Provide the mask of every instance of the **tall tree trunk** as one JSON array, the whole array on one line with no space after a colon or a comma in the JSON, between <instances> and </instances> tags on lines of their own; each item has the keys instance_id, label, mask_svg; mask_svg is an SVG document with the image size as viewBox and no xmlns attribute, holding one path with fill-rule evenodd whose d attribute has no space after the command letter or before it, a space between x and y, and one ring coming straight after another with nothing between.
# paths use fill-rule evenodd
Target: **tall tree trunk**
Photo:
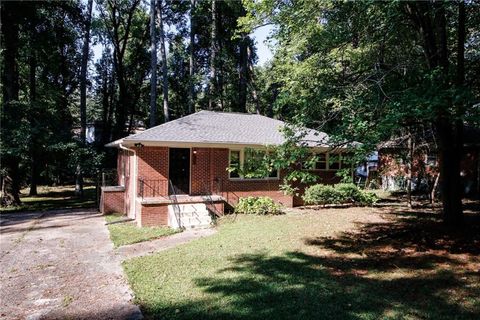
<instances>
[{"instance_id":1,"label":"tall tree trunk","mask_svg":"<svg viewBox=\"0 0 480 320\"><path fill-rule=\"evenodd\" d=\"M128 40L131 36L131 28L134 15L141 1L139 0L133 0L127 11L123 15L115 1L107 1L108 11L108 17L102 10L100 13L104 19L109 19L112 25L111 30L107 30L114 48L113 57L114 72L118 85L118 101L115 112L115 124L113 132L113 139L121 138L125 136L127 117L128 111L133 112L131 105L132 101L127 83L127 73L125 69L124 59L127 46L129 42Z\"/></svg>"},{"instance_id":2,"label":"tall tree trunk","mask_svg":"<svg viewBox=\"0 0 480 320\"><path fill-rule=\"evenodd\" d=\"M216 0L212 0L211 7L211 15L212 19L211 26L211 42L210 65L210 69L209 92L209 108L211 111L214 107L216 99L215 94L216 96L217 82L216 68L217 52L218 49L217 44L217 29L216 6Z\"/></svg>"},{"instance_id":3,"label":"tall tree trunk","mask_svg":"<svg viewBox=\"0 0 480 320\"><path fill-rule=\"evenodd\" d=\"M86 140L86 90L87 74L89 55L90 31L92 10L93 4L93 0L88 0L87 10L86 14L85 25L85 31L82 52L81 70L80 77L80 108L81 128L81 132L80 134L82 143L85 144Z\"/></svg>"},{"instance_id":4,"label":"tall tree trunk","mask_svg":"<svg viewBox=\"0 0 480 320\"><path fill-rule=\"evenodd\" d=\"M1 13L3 40L2 46L3 52L2 83L3 107L3 111L1 115L4 127L6 117L10 121L19 123L18 114L15 109L13 102L18 101L19 97L19 78L17 61L18 55L19 29L18 20L16 16L17 4L13 2L3 2L0 8ZM2 166L7 167L10 183L4 188L8 191L4 193L4 198L12 198L10 199L2 199L2 203L5 200L15 205L19 205L21 201L19 196L20 188L19 164L20 160L18 156L14 155L6 155L3 151L1 154L2 161ZM5 139L5 135L3 135L2 139Z\"/></svg>"},{"instance_id":5,"label":"tall tree trunk","mask_svg":"<svg viewBox=\"0 0 480 320\"><path fill-rule=\"evenodd\" d=\"M465 112L463 104L460 103L455 106L456 120L451 121L447 118L440 119L439 124L442 141L443 166L441 163L441 176L443 177L441 185L441 189L443 197L443 207L444 221L449 225L460 225L463 221L463 216L462 199L463 193L460 173L461 167L461 160L463 153L463 123L461 119ZM463 1L458 1L458 7L457 55L456 86L458 90L463 86L465 77L464 64L464 48L466 36L466 31L465 27L466 19L465 5ZM443 18L441 21L442 30L446 30L445 14L443 11ZM441 37L446 39L446 31L444 31Z\"/></svg>"},{"instance_id":6,"label":"tall tree trunk","mask_svg":"<svg viewBox=\"0 0 480 320\"><path fill-rule=\"evenodd\" d=\"M461 119L464 113L453 115L449 110L451 105L447 104L442 108L438 108L434 121L439 148L438 152L440 160L440 188L442 197L443 213L443 219L446 224L452 226L460 225L463 220L462 197L460 170L460 162L463 149L462 132L463 124L459 121L455 122L452 118ZM442 72L442 77L439 90L447 90L452 87L448 82L449 66L447 36L447 26L444 2L407 2L406 8L424 41L423 45L428 64L432 71L440 67ZM459 9L458 47L462 46L462 53L465 41L463 29L465 24L465 17Z\"/></svg>"},{"instance_id":7,"label":"tall tree trunk","mask_svg":"<svg viewBox=\"0 0 480 320\"><path fill-rule=\"evenodd\" d=\"M93 0L88 0L86 16L85 23L85 30L84 41L82 51L81 71L80 78L80 107L81 129L80 135L82 144L84 147L86 144L86 130L87 126L86 113L86 91L87 73L89 57L90 30L93 2ZM75 194L79 196L83 196L83 172L80 162L76 169L76 175Z\"/></svg>"},{"instance_id":8,"label":"tall tree trunk","mask_svg":"<svg viewBox=\"0 0 480 320\"><path fill-rule=\"evenodd\" d=\"M409 135L407 144L408 144L407 166L407 204L409 208L412 208L412 184L413 172L414 148L414 144L412 136L411 129L409 129Z\"/></svg>"},{"instance_id":9,"label":"tall tree trunk","mask_svg":"<svg viewBox=\"0 0 480 320\"><path fill-rule=\"evenodd\" d=\"M250 80L252 96L255 103L256 112L257 114L261 114L260 102L259 99L256 87L255 71L252 62L251 64L252 59L251 58L252 53L252 49L249 45L247 48L247 58L248 70L250 74Z\"/></svg>"},{"instance_id":10,"label":"tall tree trunk","mask_svg":"<svg viewBox=\"0 0 480 320\"><path fill-rule=\"evenodd\" d=\"M163 20L163 0L160 0L158 3L159 10L160 38L160 46L162 61L162 78L163 100L163 107L164 119L167 123L170 119L169 109L168 96L168 73L166 53L165 44L165 38Z\"/></svg>"},{"instance_id":11,"label":"tall tree trunk","mask_svg":"<svg viewBox=\"0 0 480 320\"><path fill-rule=\"evenodd\" d=\"M30 110L29 114L30 130L32 130L36 127L36 123L35 125L37 111L36 110L36 72L37 64L36 55L34 47L35 31L35 26L32 26L30 33L30 40L29 75L29 90ZM36 135L37 134L33 133L31 134L30 149L30 155L31 159L30 168L31 169L30 176L30 186L29 195L33 196L37 195L38 164L38 159L36 150L38 149Z\"/></svg>"},{"instance_id":12,"label":"tall tree trunk","mask_svg":"<svg viewBox=\"0 0 480 320\"><path fill-rule=\"evenodd\" d=\"M157 50L156 27L156 0L150 0L150 31L151 53L151 67L150 90L150 127L156 126L157 122L157 106L156 102L157 98Z\"/></svg>"},{"instance_id":13,"label":"tall tree trunk","mask_svg":"<svg viewBox=\"0 0 480 320\"><path fill-rule=\"evenodd\" d=\"M193 113L195 108L195 97L194 80L195 68L194 63L195 41L195 14L196 0L191 0L190 17L190 36L189 59L189 91L188 110L189 114Z\"/></svg>"},{"instance_id":14,"label":"tall tree trunk","mask_svg":"<svg viewBox=\"0 0 480 320\"><path fill-rule=\"evenodd\" d=\"M240 54L239 61L240 64L239 69L239 93L238 112L247 112L246 104L247 100L247 81L248 59L248 39L246 34L242 34L242 39L239 46L239 56Z\"/></svg>"},{"instance_id":15,"label":"tall tree trunk","mask_svg":"<svg viewBox=\"0 0 480 320\"><path fill-rule=\"evenodd\" d=\"M463 151L463 143L462 139L463 123L460 121L452 121L451 116L442 110L437 120L437 127L439 136L440 152L440 161L441 187L443 207L443 219L446 224L454 226L462 224L463 220L462 193L460 171L460 164ZM448 67L448 53L446 24L445 4L440 3L436 5L435 18L435 22L438 32L440 65L444 73L444 77L447 78L449 72ZM463 56L463 48L465 41L464 27L466 17L459 14L459 22L458 47L462 46L461 52ZM463 80L463 75L457 73L457 79ZM459 61L464 60L460 56ZM457 117L462 115L457 113Z\"/></svg>"}]
</instances>

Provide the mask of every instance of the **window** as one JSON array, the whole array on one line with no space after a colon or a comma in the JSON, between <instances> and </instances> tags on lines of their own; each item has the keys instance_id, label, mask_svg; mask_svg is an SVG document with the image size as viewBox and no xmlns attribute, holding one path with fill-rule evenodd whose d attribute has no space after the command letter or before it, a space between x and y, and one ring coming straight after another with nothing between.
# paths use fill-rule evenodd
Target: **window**
<instances>
[{"instance_id":1,"label":"window","mask_svg":"<svg viewBox=\"0 0 480 320\"><path fill-rule=\"evenodd\" d=\"M302 165L305 170L338 170L342 168L351 168L352 166L351 160L352 154L347 154L343 155L339 154L321 153L317 153L319 154L315 154L316 160L314 165L309 165L307 160L304 164L303 162Z\"/></svg>"},{"instance_id":2,"label":"window","mask_svg":"<svg viewBox=\"0 0 480 320\"><path fill-rule=\"evenodd\" d=\"M237 179L278 179L278 170L264 166L265 162L264 161L266 154L266 150L260 150L248 148L242 150L230 150L229 168L228 169L230 178Z\"/></svg>"},{"instance_id":3,"label":"window","mask_svg":"<svg viewBox=\"0 0 480 320\"><path fill-rule=\"evenodd\" d=\"M339 170L340 168L340 155L338 154L329 154L329 169L332 170Z\"/></svg>"},{"instance_id":4,"label":"window","mask_svg":"<svg viewBox=\"0 0 480 320\"><path fill-rule=\"evenodd\" d=\"M315 169L319 170L323 170L327 169L327 157L325 153L321 153L323 154L316 154L317 160L315 164Z\"/></svg>"},{"instance_id":5,"label":"window","mask_svg":"<svg viewBox=\"0 0 480 320\"><path fill-rule=\"evenodd\" d=\"M230 170L229 174L230 178L239 178L240 176L239 172L240 166L240 151L236 150L230 150L230 160L229 164Z\"/></svg>"}]
</instances>

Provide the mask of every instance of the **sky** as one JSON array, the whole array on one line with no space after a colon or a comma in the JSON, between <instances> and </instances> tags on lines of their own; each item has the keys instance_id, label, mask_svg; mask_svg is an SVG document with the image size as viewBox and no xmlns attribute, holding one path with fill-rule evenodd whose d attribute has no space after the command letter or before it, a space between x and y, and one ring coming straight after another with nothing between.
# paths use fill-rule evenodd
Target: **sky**
<instances>
[{"instance_id":1,"label":"sky","mask_svg":"<svg viewBox=\"0 0 480 320\"><path fill-rule=\"evenodd\" d=\"M255 30L252 36L255 40L257 50L258 60L257 65L263 66L267 62L273 57L273 53L268 46L267 39L268 35L272 30L272 25L266 25Z\"/></svg>"}]
</instances>

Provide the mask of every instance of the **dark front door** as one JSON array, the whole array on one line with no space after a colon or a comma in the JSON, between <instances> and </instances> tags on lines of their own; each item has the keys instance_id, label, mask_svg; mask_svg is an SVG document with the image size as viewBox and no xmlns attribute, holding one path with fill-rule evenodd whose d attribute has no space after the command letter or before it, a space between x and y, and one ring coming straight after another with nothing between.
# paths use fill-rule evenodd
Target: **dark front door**
<instances>
[{"instance_id":1,"label":"dark front door","mask_svg":"<svg viewBox=\"0 0 480 320\"><path fill-rule=\"evenodd\" d=\"M169 157L169 179L171 180L171 184L169 184L169 194L189 194L190 176L190 148L170 148ZM174 189L172 191L172 184Z\"/></svg>"}]
</instances>

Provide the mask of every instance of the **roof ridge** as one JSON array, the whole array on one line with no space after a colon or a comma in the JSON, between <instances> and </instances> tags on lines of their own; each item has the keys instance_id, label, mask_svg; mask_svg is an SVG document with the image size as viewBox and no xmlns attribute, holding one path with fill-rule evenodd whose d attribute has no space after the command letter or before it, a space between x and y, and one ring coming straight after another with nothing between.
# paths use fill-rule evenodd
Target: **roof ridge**
<instances>
[{"instance_id":1,"label":"roof ridge","mask_svg":"<svg viewBox=\"0 0 480 320\"><path fill-rule=\"evenodd\" d=\"M253 115L265 117L270 119L274 119L273 118L267 117L260 114L247 112L229 111L225 111L207 110L201 110L196 113L203 112L205 112L221 114L230 114L247 115ZM275 118L274 120L276 120Z\"/></svg>"},{"instance_id":2,"label":"roof ridge","mask_svg":"<svg viewBox=\"0 0 480 320\"><path fill-rule=\"evenodd\" d=\"M163 123L147 129L143 131L124 137L125 138L129 138L129 139L141 134L148 132L161 126L169 124L177 121L194 115L200 113L205 110L200 110L200 111L184 116L167 122Z\"/></svg>"}]
</instances>

